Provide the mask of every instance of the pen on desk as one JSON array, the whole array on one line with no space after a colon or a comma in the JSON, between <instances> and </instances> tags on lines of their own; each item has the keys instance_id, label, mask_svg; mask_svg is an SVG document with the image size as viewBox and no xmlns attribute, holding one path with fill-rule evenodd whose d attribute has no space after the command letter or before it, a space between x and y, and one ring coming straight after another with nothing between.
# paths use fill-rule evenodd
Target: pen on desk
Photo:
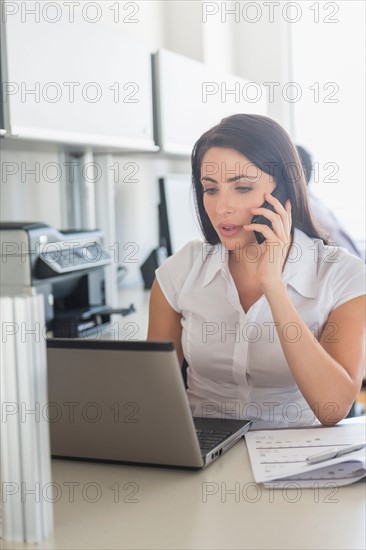
<instances>
[{"instance_id":1,"label":"pen on desk","mask_svg":"<svg viewBox=\"0 0 366 550\"><path fill-rule=\"evenodd\" d=\"M315 464L341 456L351 453L355 451L360 450L366 446L364 442L363 444L357 444L348 446L341 448L333 448L323 452L317 453L306 458L306 462L309 464Z\"/></svg>"}]
</instances>

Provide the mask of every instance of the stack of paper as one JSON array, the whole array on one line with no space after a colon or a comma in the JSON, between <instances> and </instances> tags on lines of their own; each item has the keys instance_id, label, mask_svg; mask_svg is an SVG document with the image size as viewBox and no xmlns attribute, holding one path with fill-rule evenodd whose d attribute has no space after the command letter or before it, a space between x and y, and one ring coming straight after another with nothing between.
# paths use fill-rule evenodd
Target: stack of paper
<instances>
[{"instance_id":1,"label":"stack of paper","mask_svg":"<svg viewBox=\"0 0 366 550\"><path fill-rule=\"evenodd\" d=\"M366 476L366 452L365 448L330 459L311 464L305 459L328 450L335 450L344 449L348 446L365 444L365 416L361 422L347 423L331 427L318 426L310 428L248 431L245 437L254 477L257 483L273 487L290 487L291 483L300 487L314 487L314 483L319 487L329 486L330 483L337 486L350 484Z\"/></svg>"},{"instance_id":2,"label":"stack of paper","mask_svg":"<svg viewBox=\"0 0 366 550\"><path fill-rule=\"evenodd\" d=\"M45 326L43 296L0 297L0 303L2 326L2 336L0 344L1 363L1 472L3 515L2 535L4 539L35 544L51 533L53 528L51 481L51 469L49 435L49 426L47 420L47 382Z\"/></svg>"}]
</instances>

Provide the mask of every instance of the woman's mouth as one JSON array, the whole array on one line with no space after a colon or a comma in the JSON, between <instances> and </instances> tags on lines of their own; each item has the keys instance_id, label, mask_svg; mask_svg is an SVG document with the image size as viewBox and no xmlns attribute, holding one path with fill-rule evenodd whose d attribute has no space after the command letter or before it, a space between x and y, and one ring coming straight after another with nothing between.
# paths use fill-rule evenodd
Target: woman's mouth
<instances>
[{"instance_id":1,"label":"woman's mouth","mask_svg":"<svg viewBox=\"0 0 366 550\"><path fill-rule=\"evenodd\" d=\"M231 224L227 223L227 224L223 223L218 225L218 230L220 234L224 237L233 237L235 236L242 230L243 226L241 225Z\"/></svg>"}]
</instances>

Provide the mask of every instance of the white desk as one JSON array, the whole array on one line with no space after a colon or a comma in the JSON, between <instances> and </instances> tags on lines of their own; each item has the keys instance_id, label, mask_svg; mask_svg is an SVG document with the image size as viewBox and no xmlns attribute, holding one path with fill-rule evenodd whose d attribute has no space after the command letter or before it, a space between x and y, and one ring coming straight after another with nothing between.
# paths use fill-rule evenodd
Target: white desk
<instances>
[{"instance_id":1,"label":"white desk","mask_svg":"<svg viewBox=\"0 0 366 550\"><path fill-rule=\"evenodd\" d=\"M276 490L262 489L254 483L245 443L241 441L205 471L184 471L169 469L61 461L53 461L53 480L60 493L60 499L55 504L55 534L36 547L42 549L87 549L239 549L365 549L365 482L335 489L320 490L298 489ZM5 542L3 548L12 549L31 548L26 545ZM77 483L74 502L70 502L69 487L72 482ZM87 501L95 498L98 488L100 495L99 501L93 503ZM237 489L236 493L224 493L228 491ZM86 500L81 496L84 490ZM121 490L118 497L117 486Z\"/></svg>"}]
</instances>

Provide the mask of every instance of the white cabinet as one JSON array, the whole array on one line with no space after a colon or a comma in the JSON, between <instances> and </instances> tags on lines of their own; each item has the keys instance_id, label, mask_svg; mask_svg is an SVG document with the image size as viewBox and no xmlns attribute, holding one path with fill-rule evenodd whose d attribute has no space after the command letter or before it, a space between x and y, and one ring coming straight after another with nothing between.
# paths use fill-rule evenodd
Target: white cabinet
<instances>
[{"instance_id":1,"label":"white cabinet","mask_svg":"<svg viewBox=\"0 0 366 550\"><path fill-rule=\"evenodd\" d=\"M267 101L265 89L258 84L233 75L223 73L196 61L166 50L159 50L154 57L154 67L156 94L158 139L160 147L166 152L181 154L190 154L193 146L202 133L218 123L224 117L238 113L267 114Z\"/></svg>"},{"instance_id":2,"label":"white cabinet","mask_svg":"<svg viewBox=\"0 0 366 550\"><path fill-rule=\"evenodd\" d=\"M2 71L5 116L8 135L20 138L123 149L149 151L157 150L154 141L152 94L151 53L135 40L125 35L121 30L99 22L94 25L84 19L75 17L72 22L62 12L63 18L52 24L43 17L36 21L34 17L27 17L26 22L22 22L20 13L8 18L2 29L6 33L3 40Z\"/></svg>"}]
</instances>

